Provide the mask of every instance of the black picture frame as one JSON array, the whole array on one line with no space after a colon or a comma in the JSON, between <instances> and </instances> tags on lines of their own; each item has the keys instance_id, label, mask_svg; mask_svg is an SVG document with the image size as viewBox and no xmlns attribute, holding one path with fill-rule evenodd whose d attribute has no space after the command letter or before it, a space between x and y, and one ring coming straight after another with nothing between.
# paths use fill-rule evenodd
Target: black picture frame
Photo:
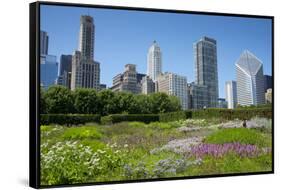
<instances>
[{"instance_id":1,"label":"black picture frame","mask_svg":"<svg viewBox=\"0 0 281 190\"><path fill-rule=\"evenodd\" d=\"M255 15L226 13L179 10L149 8L116 6L70 3L52 2L39 2L29 3L29 45L30 43L29 52L30 52L29 57L30 61L29 68L30 73L29 84L29 183L30 187L37 188L71 187L74 186L83 186L105 184L130 183L173 180L222 177L268 174L274 174L274 16ZM271 20L272 30L271 38L272 44L272 82L273 86L272 93L272 170L263 172L235 173L229 174L207 175L183 177L162 178L139 180L116 181L76 184L69 184L46 186L41 186L40 183L40 110L40 39L40 5L49 5L71 7L79 7L100 8L116 10L128 10L152 12L177 13L201 15L229 16L233 17L252 18L262 18Z\"/></svg>"}]
</instances>

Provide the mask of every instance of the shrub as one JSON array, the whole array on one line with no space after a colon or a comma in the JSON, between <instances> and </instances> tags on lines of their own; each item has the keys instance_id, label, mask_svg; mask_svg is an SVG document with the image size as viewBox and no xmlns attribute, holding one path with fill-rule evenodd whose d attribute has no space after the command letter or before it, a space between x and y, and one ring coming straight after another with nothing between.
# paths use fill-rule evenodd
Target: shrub
<instances>
[{"instance_id":1,"label":"shrub","mask_svg":"<svg viewBox=\"0 0 281 190\"><path fill-rule=\"evenodd\" d=\"M246 119L250 119L253 117L259 117L272 118L272 108L264 107L266 108L243 108L231 109L211 108L203 110L196 110L192 111L191 116L193 118L206 118L204 119L212 118L217 117L215 118L220 118L229 120L238 119L244 120ZM186 111L186 117L189 117L190 115L190 111Z\"/></svg>"},{"instance_id":2,"label":"shrub","mask_svg":"<svg viewBox=\"0 0 281 190\"><path fill-rule=\"evenodd\" d=\"M157 114L112 114L114 115L104 116L101 120L102 124L110 124L117 123L125 121L137 121L145 123L149 123L155 121L159 121L159 115Z\"/></svg>"},{"instance_id":3,"label":"shrub","mask_svg":"<svg viewBox=\"0 0 281 190\"><path fill-rule=\"evenodd\" d=\"M100 115L96 114L41 114L40 117L40 125L58 124L61 125L68 125L66 126L73 125L84 124L89 122L93 122L100 123Z\"/></svg>"},{"instance_id":4,"label":"shrub","mask_svg":"<svg viewBox=\"0 0 281 190\"><path fill-rule=\"evenodd\" d=\"M245 128L231 128L227 129L222 129L206 137L205 141L206 143L215 144L233 143L238 142L244 144L256 145L260 147L266 147L270 146L270 139L266 138L263 134L254 130Z\"/></svg>"},{"instance_id":5,"label":"shrub","mask_svg":"<svg viewBox=\"0 0 281 190\"><path fill-rule=\"evenodd\" d=\"M179 120L186 119L186 117L185 112L181 112L183 111L179 112L172 112L159 114L159 121L162 122L174 121Z\"/></svg>"},{"instance_id":6,"label":"shrub","mask_svg":"<svg viewBox=\"0 0 281 190\"><path fill-rule=\"evenodd\" d=\"M58 142L49 148L46 148L47 146L43 144L41 146L41 176L41 185L52 185L69 184L90 182L99 181L98 177L102 176L107 173L111 173L115 171L124 166L124 164L126 157L126 152L118 150L116 150L116 146L109 145L102 149L94 150L87 146L77 143L77 141L68 141L64 142Z\"/></svg>"},{"instance_id":7,"label":"shrub","mask_svg":"<svg viewBox=\"0 0 281 190\"><path fill-rule=\"evenodd\" d=\"M73 127L66 129L63 135L63 138L66 139L72 140L79 139L89 138L94 139L99 139L103 136L102 135L96 128L91 126L92 127Z\"/></svg>"}]
</instances>

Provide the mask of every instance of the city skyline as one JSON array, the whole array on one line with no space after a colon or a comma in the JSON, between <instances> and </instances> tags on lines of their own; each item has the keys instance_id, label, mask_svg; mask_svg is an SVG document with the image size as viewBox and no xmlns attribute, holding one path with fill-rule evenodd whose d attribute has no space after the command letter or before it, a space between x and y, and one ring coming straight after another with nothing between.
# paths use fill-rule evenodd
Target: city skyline
<instances>
[{"instance_id":1,"label":"city skyline","mask_svg":"<svg viewBox=\"0 0 281 190\"><path fill-rule=\"evenodd\" d=\"M96 28L95 57L101 62L101 83L105 83L108 87L112 86L112 78L118 73L122 72L125 65L129 63L136 64L138 73L146 73L147 68L146 59L147 50L155 39L161 48L163 56L163 72L172 72L187 77L188 83L195 81L194 72L194 66L193 43L197 41L203 36L209 36L217 40L218 46L218 69L219 91L219 97L225 97L224 92L224 85L226 80L235 80L235 63L240 54L244 49L248 49L256 55L263 61L264 69L264 74L272 75L271 60L271 24L270 20L262 19L209 16L183 14L157 13L138 11L134 11L76 8L66 9L54 6L50 7L44 5L41 9L41 25L41 29L47 31L50 38L49 52L58 57L62 54L72 54L77 48L77 34L79 30L79 22L80 16L87 13L94 18ZM168 24L167 23L171 24L164 30L163 26ZM219 35L222 31L226 30L225 35ZM62 31L67 31L67 35L62 35ZM213 28L209 26L217 21ZM170 20L163 22L162 18ZM135 32L141 29L138 33Z\"/></svg>"}]
</instances>

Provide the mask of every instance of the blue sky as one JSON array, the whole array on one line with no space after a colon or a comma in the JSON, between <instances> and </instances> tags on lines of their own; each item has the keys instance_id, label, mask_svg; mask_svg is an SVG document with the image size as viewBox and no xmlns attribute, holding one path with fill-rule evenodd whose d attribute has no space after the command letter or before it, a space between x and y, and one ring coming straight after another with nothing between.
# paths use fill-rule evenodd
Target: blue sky
<instances>
[{"instance_id":1,"label":"blue sky","mask_svg":"<svg viewBox=\"0 0 281 190\"><path fill-rule=\"evenodd\" d=\"M101 83L105 83L108 86L112 86L112 78L118 73L123 72L125 64L130 63L136 64L138 73L146 73L146 61L148 48L155 39L158 43L162 52L162 59L163 71L173 72L187 77L188 82L194 81L194 66L193 43L197 41L203 36L207 36L217 40L218 77L219 81L219 97L225 97L224 88L226 80L235 80L235 63L239 57L243 50L247 49L256 55L263 62L264 74L271 75L272 71L271 65L272 61L271 53L272 49L271 36L271 20L265 19L248 18L185 14L118 10L87 8L41 5L41 30L48 32L49 38L49 54L56 55L58 62L61 54L72 54L78 47L78 39L80 20L80 16L89 14L94 17L95 29L95 43L94 60L101 62Z\"/></svg>"}]
</instances>

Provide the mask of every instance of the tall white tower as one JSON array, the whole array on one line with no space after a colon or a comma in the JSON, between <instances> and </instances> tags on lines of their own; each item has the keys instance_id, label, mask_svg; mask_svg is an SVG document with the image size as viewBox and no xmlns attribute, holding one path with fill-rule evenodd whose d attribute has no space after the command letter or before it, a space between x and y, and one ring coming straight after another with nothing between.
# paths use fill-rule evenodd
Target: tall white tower
<instances>
[{"instance_id":1,"label":"tall white tower","mask_svg":"<svg viewBox=\"0 0 281 190\"><path fill-rule=\"evenodd\" d=\"M147 57L147 74L154 82L156 81L158 76L162 73L162 54L160 48L156 42L155 40L151 46L150 46Z\"/></svg>"},{"instance_id":2,"label":"tall white tower","mask_svg":"<svg viewBox=\"0 0 281 190\"><path fill-rule=\"evenodd\" d=\"M265 100L264 89L264 83L263 66L261 61L254 55L249 51L245 50L240 56L238 60L235 65L236 67L237 88L237 92L238 104L241 105L253 105L264 104Z\"/></svg>"}]
</instances>

